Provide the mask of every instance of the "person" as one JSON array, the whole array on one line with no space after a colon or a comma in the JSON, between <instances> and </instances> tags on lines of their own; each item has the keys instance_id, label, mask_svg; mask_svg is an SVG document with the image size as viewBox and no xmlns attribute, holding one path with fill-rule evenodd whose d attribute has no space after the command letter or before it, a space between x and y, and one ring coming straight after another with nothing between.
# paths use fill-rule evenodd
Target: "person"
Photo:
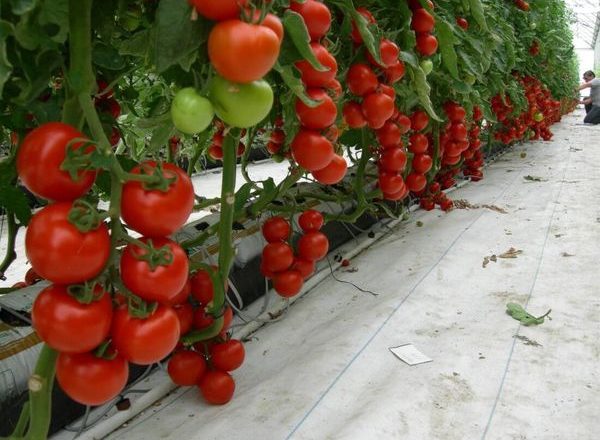
<instances>
[{"instance_id":1,"label":"person","mask_svg":"<svg viewBox=\"0 0 600 440\"><path fill-rule=\"evenodd\" d=\"M584 81L578 88L579 91L590 87L590 96L582 101L586 106L586 116L584 119L584 123L595 124L600 124L600 79L596 78L594 72L590 71L586 71L583 76Z\"/></svg>"}]
</instances>

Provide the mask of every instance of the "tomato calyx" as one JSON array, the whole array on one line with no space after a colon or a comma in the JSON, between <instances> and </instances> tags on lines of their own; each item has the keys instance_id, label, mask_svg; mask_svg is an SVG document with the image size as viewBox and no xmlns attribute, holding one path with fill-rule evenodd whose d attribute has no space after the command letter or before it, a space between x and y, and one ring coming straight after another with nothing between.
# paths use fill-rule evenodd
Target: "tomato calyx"
<instances>
[{"instance_id":1,"label":"tomato calyx","mask_svg":"<svg viewBox=\"0 0 600 440\"><path fill-rule=\"evenodd\" d=\"M108 294L102 286L96 281L87 281L82 284L74 284L67 287L67 292L79 302L83 304L90 304L95 301L99 300L104 294Z\"/></svg>"},{"instance_id":2,"label":"tomato calyx","mask_svg":"<svg viewBox=\"0 0 600 440\"><path fill-rule=\"evenodd\" d=\"M75 226L80 232L85 233L98 229L107 215L106 213L101 213L89 202L83 199L79 199L75 201L68 215L69 222Z\"/></svg>"},{"instance_id":3,"label":"tomato calyx","mask_svg":"<svg viewBox=\"0 0 600 440\"><path fill-rule=\"evenodd\" d=\"M112 340L108 339L101 344L94 350L93 355L98 358L108 360L114 360L118 354L116 350L111 346Z\"/></svg>"},{"instance_id":4,"label":"tomato calyx","mask_svg":"<svg viewBox=\"0 0 600 440\"><path fill-rule=\"evenodd\" d=\"M68 173L71 179L75 182L79 182L83 177L82 172L94 169L92 165L92 156L97 152L95 148L96 144L89 140L84 138L75 138L68 143L65 149L65 158L60 166L60 170Z\"/></svg>"},{"instance_id":5,"label":"tomato calyx","mask_svg":"<svg viewBox=\"0 0 600 440\"><path fill-rule=\"evenodd\" d=\"M143 179L137 179L135 174L128 176L128 180L141 180L143 188L148 191L154 190L158 190L163 192L167 192L172 184L177 181L177 175L169 170L163 172L163 167L161 163L157 163L154 167L144 163L140 168L140 172L137 177L143 177ZM151 180L147 178L151 176Z\"/></svg>"},{"instance_id":6,"label":"tomato calyx","mask_svg":"<svg viewBox=\"0 0 600 440\"><path fill-rule=\"evenodd\" d=\"M133 242L138 247L142 249L142 253L136 254L135 257L136 259L147 263L153 272L158 266L168 266L172 264L174 260L174 256L168 244L158 248L154 247L151 237L145 242L128 237L127 240Z\"/></svg>"}]
</instances>

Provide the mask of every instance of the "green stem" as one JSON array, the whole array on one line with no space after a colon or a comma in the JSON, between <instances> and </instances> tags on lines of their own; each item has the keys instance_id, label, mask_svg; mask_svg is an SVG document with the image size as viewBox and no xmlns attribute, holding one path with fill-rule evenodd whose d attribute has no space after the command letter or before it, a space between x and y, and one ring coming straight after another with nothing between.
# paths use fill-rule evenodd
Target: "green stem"
<instances>
[{"instance_id":1,"label":"green stem","mask_svg":"<svg viewBox=\"0 0 600 440\"><path fill-rule=\"evenodd\" d=\"M28 432L25 438L29 440L41 440L46 439L51 420L51 396L54 380L58 352L44 344L39 356L34 372L29 381L29 389L30 417L31 421Z\"/></svg>"},{"instance_id":2,"label":"green stem","mask_svg":"<svg viewBox=\"0 0 600 440\"><path fill-rule=\"evenodd\" d=\"M21 413L18 420L13 432L12 437L22 437L25 433L30 416L30 402L28 401L24 403L22 408Z\"/></svg>"},{"instance_id":3,"label":"green stem","mask_svg":"<svg viewBox=\"0 0 600 440\"><path fill-rule=\"evenodd\" d=\"M17 256L15 249L16 237L20 226L16 222L14 213L8 212L6 217L8 225L8 239L6 253L2 263L0 263L0 279L5 279L4 273L16 258Z\"/></svg>"},{"instance_id":4,"label":"green stem","mask_svg":"<svg viewBox=\"0 0 600 440\"><path fill-rule=\"evenodd\" d=\"M208 130L200 134L197 147L192 158L191 159L188 165L187 174L190 176L192 176L195 170L195 167L201 155L205 152L207 140L209 139L210 132Z\"/></svg>"}]
</instances>

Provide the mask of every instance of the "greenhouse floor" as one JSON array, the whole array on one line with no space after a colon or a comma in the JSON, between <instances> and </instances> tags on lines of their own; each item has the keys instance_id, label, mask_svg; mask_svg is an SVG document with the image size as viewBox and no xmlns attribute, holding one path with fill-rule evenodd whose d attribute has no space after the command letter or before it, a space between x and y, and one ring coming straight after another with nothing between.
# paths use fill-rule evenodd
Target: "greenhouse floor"
<instances>
[{"instance_id":1,"label":"greenhouse floor","mask_svg":"<svg viewBox=\"0 0 600 440\"><path fill-rule=\"evenodd\" d=\"M351 267L337 270L335 276L378 294L365 293L330 276L296 302L282 321L260 328L246 345L247 361L234 375L237 385L235 398L225 407L208 407L201 399L196 388L177 390L110 435L110 439L312 439L505 440L510 439L547 440L594 439L600 431L600 307L598 258L600 238L600 127L583 126L580 110L553 127L554 141L530 143L514 148L487 168L483 182L470 184L452 193L462 208L449 213L417 211L408 223L401 224L351 261ZM538 316L552 308L551 319L538 326L524 327L506 313L507 302L517 302ZM392 354L388 348L409 343L433 360L411 367Z\"/></svg>"}]
</instances>

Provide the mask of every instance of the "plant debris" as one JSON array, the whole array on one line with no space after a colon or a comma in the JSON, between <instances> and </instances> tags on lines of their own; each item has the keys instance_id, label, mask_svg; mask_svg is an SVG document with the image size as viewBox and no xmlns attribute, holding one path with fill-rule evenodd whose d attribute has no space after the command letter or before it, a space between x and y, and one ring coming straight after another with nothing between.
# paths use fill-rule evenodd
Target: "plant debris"
<instances>
[{"instance_id":1,"label":"plant debris","mask_svg":"<svg viewBox=\"0 0 600 440\"><path fill-rule=\"evenodd\" d=\"M520 321L524 326L539 325L544 323L545 318L551 319L549 316L551 312L551 309L547 311L543 316L536 317L528 313L521 305L514 303L508 303L506 313L510 315L514 319Z\"/></svg>"},{"instance_id":2,"label":"plant debris","mask_svg":"<svg viewBox=\"0 0 600 440\"><path fill-rule=\"evenodd\" d=\"M506 210L495 205L483 204L480 205L476 204L472 204L468 201L463 199L454 200L454 207L457 209L477 209L484 208L500 213L505 214L509 213Z\"/></svg>"},{"instance_id":3,"label":"plant debris","mask_svg":"<svg viewBox=\"0 0 600 440\"><path fill-rule=\"evenodd\" d=\"M562 252L561 255L563 257L572 257L576 256L574 254L570 254L566 252Z\"/></svg>"},{"instance_id":4,"label":"plant debris","mask_svg":"<svg viewBox=\"0 0 600 440\"><path fill-rule=\"evenodd\" d=\"M498 258L508 259L509 258L518 258L516 257L524 252L522 250L518 250L512 247L509 250L499 255L498 254Z\"/></svg>"},{"instance_id":5,"label":"plant debris","mask_svg":"<svg viewBox=\"0 0 600 440\"><path fill-rule=\"evenodd\" d=\"M528 175L523 178L527 181L541 182L545 182L548 180L537 176Z\"/></svg>"},{"instance_id":6,"label":"plant debris","mask_svg":"<svg viewBox=\"0 0 600 440\"><path fill-rule=\"evenodd\" d=\"M515 338L525 343L523 344L525 345L537 347L542 347L543 345L534 340L532 340L525 336L520 335L516 335L512 337Z\"/></svg>"}]
</instances>

